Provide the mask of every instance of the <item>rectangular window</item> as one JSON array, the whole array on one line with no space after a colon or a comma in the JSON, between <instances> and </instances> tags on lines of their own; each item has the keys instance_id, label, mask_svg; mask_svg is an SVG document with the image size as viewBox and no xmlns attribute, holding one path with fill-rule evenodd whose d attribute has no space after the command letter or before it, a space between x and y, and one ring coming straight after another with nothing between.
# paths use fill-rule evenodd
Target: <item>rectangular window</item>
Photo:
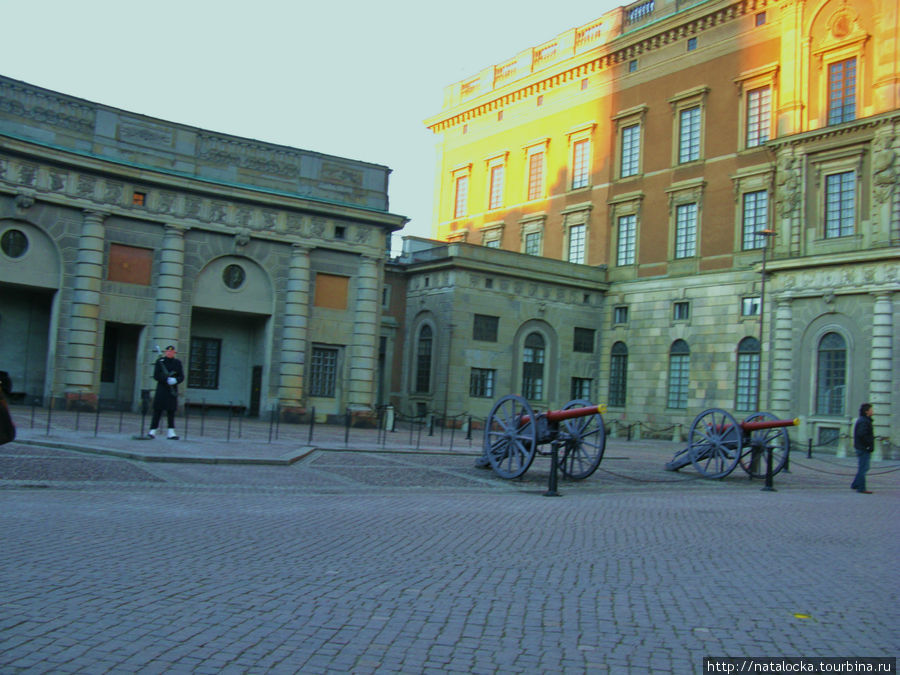
<instances>
[{"instance_id":1,"label":"rectangular window","mask_svg":"<svg viewBox=\"0 0 900 675\"><path fill-rule=\"evenodd\" d=\"M699 105L679 111L679 148L678 159L679 163L684 163L694 161L700 159L700 131L701 109Z\"/></svg>"},{"instance_id":2,"label":"rectangular window","mask_svg":"<svg viewBox=\"0 0 900 675\"><path fill-rule=\"evenodd\" d=\"M828 125L837 124L854 120L855 114L856 58L851 58L828 65Z\"/></svg>"},{"instance_id":3,"label":"rectangular window","mask_svg":"<svg viewBox=\"0 0 900 675\"><path fill-rule=\"evenodd\" d=\"M134 191L132 197L133 201L133 205L138 206L146 206L146 193L137 191Z\"/></svg>"},{"instance_id":4,"label":"rectangular window","mask_svg":"<svg viewBox=\"0 0 900 675\"><path fill-rule=\"evenodd\" d=\"M310 368L309 394L316 397L331 398L335 397L338 349L332 348L313 347Z\"/></svg>"},{"instance_id":5,"label":"rectangular window","mask_svg":"<svg viewBox=\"0 0 900 675\"><path fill-rule=\"evenodd\" d=\"M585 139L574 142L573 149L573 170L572 189L583 188L589 184L590 172L590 141Z\"/></svg>"},{"instance_id":6,"label":"rectangular window","mask_svg":"<svg viewBox=\"0 0 900 675\"><path fill-rule=\"evenodd\" d=\"M687 40L687 51L692 51L696 49L697 45L697 39L696 37L692 37Z\"/></svg>"},{"instance_id":7,"label":"rectangular window","mask_svg":"<svg viewBox=\"0 0 900 675\"><path fill-rule=\"evenodd\" d=\"M626 324L628 321L628 306L615 306L613 313L613 320L614 324Z\"/></svg>"},{"instance_id":8,"label":"rectangular window","mask_svg":"<svg viewBox=\"0 0 900 675\"><path fill-rule=\"evenodd\" d=\"M537 256L541 254L542 232L532 232L525 235L525 253L529 255Z\"/></svg>"},{"instance_id":9,"label":"rectangular window","mask_svg":"<svg viewBox=\"0 0 900 675\"><path fill-rule=\"evenodd\" d=\"M501 207L503 203L503 193L505 178L505 166L501 164L492 166L490 170L489 209L497 209Z\"/></svg>"},{"instance_id":10,"label":"rectangular window","mask_svg":"<svg viewBox=\"0 0 900 675\"><path fill-rule=\"evenodd\" d=\"M768 194L766 190L744 193L743 198L742 229L742 249L747 250L763 248L766 246L766 236L758 233L766 229L768 224Z\"/></svg>"},{"instance_id":11,"label":"rectangular window","mask_svg":"<svg viewBox=\"0 0 900 675\"><path fill-rule=\"evenodd\" d=\"M569 236L568 261L574 263L584 264L585 258L585 225L574 225L569 228Z\"/></svg>"},{"instance_id":12,"label":"rectangular window","mask_svg":"<svg viewBox=\"0 0 900 675\"><path fill-rule=\"evenodd\" d=\"M748 297L742 298L741 305L741 316L745 317L760 316L760 296L754 296L752 297Z\"/></svg>"},{"instance_id":13,"label":"rectangular window","mask_svg":"<svg viewBox=\"0 0 900 675\"><path fill-rule=\"evenodd\" d=\"M688 390L689 380L690 358L690 354L674 354L670 356L667 408L676 409L686 409L688 401Z\"/></svg>"},{"instance_id":14,"label":"rectangular window","mask_svg":"<svg viewBox=\"0 0 900 675\"><path fill-rule=\"evenodd\" d=\"M690 306L689 302L683 301L675 302L673 306L673 320L680 321L687 321L690 317Z\"/></svg>"},{"instance_id":15,"label":"rectangular window","mask_svg":"<svg viewBox=\"0 0 900 675\"><path fill-rule=\"evenodd\" d=\"M468 186L468 175L463 175L456 178L455 189L454 212L454 218L461 218L465 216L467 212Z\"/></svg>"},{"instance_id":16,"label":"rectangular window","mask_svg":"<svg viewBox=\"0 0 900 675\"><path fill-rule=\"evenodd\" d=\"M747 116L746 147L756 147L767 141L769 137L771 101L771 92L769 86L764 86L747 92Z\"/></svg>"},{"instance_id":17,"label":"rectangular window","mask_svg":"<svg viewBox=\"0 0 900 675\"><path fill-rule=\"evenodd\" d=\"M477 398L493 398L496 370L492 369L472 368L470 372L470 387L469 396Z\"/></svg>"},{"instance_id":18,"label":"rectangular window","mask_svg":"<svg viewBox=\"0 0 900 675\"><path fill-rule=\"evenodd\" d=\"M696 253L697 221L697 203L681 204L676 209L675 257L675 259L693 257Z\"/></svg>"},{"instance_id":19,"label":"rectangular window","mask_svg":"<svg viewBox=\"0 0 900 675\"><path fill-rule=\"evenodd\" d=\"M492 239L484 242L484 246L490 248L498 249L501 248L501 239Z\"/></svg>"},{"instance_id":20,"label":"rectangular window","mask_svg":"<svg viewBox=\"0 0 900 675\"><path fill-rule=\"evenodd\" d=\"M527 200L534 200L543 197L544 167L544 153L541 151L529 154Z\"/></svg>"},{"instance_id":21,"label":"rectangular window","mask_svg":"<svg viewBox=\"0 0 900 675\"><path fill-rule=\"evenodd\" d=\"M856 181L855 170L826 175L825 192L825 238L832 238L853 235L855 227L855 185Z\"/></svg>"},{"instance_id":22,"label":"rectangular window","mask_svg":"<svg viewBox=\"0 0 900 675\"><path fill-rule=\"evenodd\" d=\"M221 339L213 338L191 337L190 358L188 370L188 387L200 389L218 389L218 381L221 347Z\"/></svg>"},{"instance_id":23,"label":"rectangular window","mask_svg":"<svg viewBox=\"0 0 900 675\"><path fill-rule=\"evenodd\" d=\"M587 401L592 401L592 378L585 378L573 377L571 380L571 399L581 399Z\"/></svg>"},{"instance_id":24,"label":"rectangular window","mask_svg":"<svg viewBox=\"0 0 900 675\"><path fill-rule=\"evenodd\" d=\"M617 353L615 347L611 356L610 367L609 392L609 406L625 407L626 403L627 381L627 350L621 348Z\"/></svg>"},{"instance_id":25,"label":"rectangular window","mask_svg":"<svg viewBox=\"0 0 900 675\"><path fill-rule=\"evenodd\" d=\"M639 174L640 124L635 124L625 127L622 131L621 154L621 169L620 176L624 178L630 176Z\"/></svg>"},{"instance_id":26,"label":"rectangular window","mask_svg":"<svg viewBox=\"0 0 900 675\"><path fill-rule=\"evenodd\" d=\"M745 412L758 410L758 381L760 362L760 353L739 353L737 359L737 374L735 410Z\"/></svg>"},{"instance_id":27,"label":"rectangular window","mask_svg":"<svg viewBox=\"0 0 900 675\"><path fill-rule=\"evenodd\" d=\"M635 261L636 219L636 215L630 214L618 218L617 260L617 266L633 265Z\"/></svg>"},{"instance_id":28,"label":"rectangular window","mask_svg":"<svg viewBox=\"0 0 900 675\"><path fill-rule=\"evenodd\" d=\"M586 328L574 327L573 340L573 351L585 353L593 353L594 349L595 335L595 330Z\"/></svg>"},{"instance_id":29,"label":"rectangular window","mask_svg":"<svg viewBox=\"0 0 900 675\"><path fill-rule=\"evenodd\" d=\"M475 314L473 318L473 340L492 342L497 342L498 336L499 317L479 314Z\"/></svg>"}]
</instances>

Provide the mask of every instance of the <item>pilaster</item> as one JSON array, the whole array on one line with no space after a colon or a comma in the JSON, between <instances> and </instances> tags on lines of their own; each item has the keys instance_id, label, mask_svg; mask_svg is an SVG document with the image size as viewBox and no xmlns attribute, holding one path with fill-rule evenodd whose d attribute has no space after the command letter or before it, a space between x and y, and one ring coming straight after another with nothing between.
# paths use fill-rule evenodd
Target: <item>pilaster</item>
<instances>
[{"instance_id":1,"label":"pilaster","mask_svg":"<svg viewBox=\"0 0 900 675\"><path fill-rule=\"evenodd\" d=\"M175 345L179 351L187 351L177 345L181 321L184 266L184 229L168 224L165 229L160 256L153 330L151 340L151 348L159 347L163 349L169 344Z\"/></svg>"},{"instance_id":2,"label":"pilaster","mask_svg":"<svg viewBox=\"0 0 900 675\"><path fill-rule=\"evenodd\" d=\"M308 348L307 341L309 317L310 248L302 244L294 243L292 249L287 284L280 358L279 396L280 404L283 410L292 409L302 413L304 390L303 380L305 365L305 356Z\"/></svg>"},{"instance_id":3,"label":"pilaster","mask_svg":"<svg viewBox=\"0 0 900 675\"><path fill-rule=\"evenodd\" d=\"M890 437L891 433L890 425L892 405L892 396L894 389L892 378L892 341L893 329L892 292L886 290L873 293L874 297L872 335L872 344L870 360L870 388L869 401L873 406L875 411L874 424L876 437ZM883 459L881 444L876 441L873 459Z\"/></svg>"},{"instance_id":4,"label":"pilaster","mask_svg":"<svg viewBox=\"0 0 900 675\"><path fill-rule=\"evenodd\" d=\"M357 294L354 327L354 337L351 351L348 404L351 410L367 411L372 409L374 398L373 386L377 370L377 342L378 300L378 261L375 257L361 256L360 268L357 280Z\"/></svg>"}]
</instances>

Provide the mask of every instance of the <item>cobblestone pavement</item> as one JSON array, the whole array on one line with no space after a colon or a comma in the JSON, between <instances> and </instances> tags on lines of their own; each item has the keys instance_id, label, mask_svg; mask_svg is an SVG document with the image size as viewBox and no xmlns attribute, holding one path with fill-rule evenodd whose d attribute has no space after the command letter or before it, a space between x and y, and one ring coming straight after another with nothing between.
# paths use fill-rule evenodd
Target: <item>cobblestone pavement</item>
<instances>
[{"instance_id":1,"label":"cobblestone pavement","mask_svg":"<svg viewBox=\"0 0 900 675\"><path fill-rule=\"evenodd\" d=\"M0 447L0 673L466 673L701 672L703 656L896 656L898 651L898 465L897 461L875 462L869 476L870 496L850 491L854 461L828 456L792 459L791 472L776 475L774 493L737 472L722 481L702 480L687 468L676 474L662 470L678 444L611 440L599 471L584 482L559 482L559 497L545 497L550 462L541 456L521 481L504 481L473 465L477 450L387 452L370 448L294 448L290 463L270 464L262 460L286 456L244 441L226 455L217 455L217 442L156 443L157 461L119 457L129 442L89 436L23 433L22 441Z\"/></svg>"}]
</instances>

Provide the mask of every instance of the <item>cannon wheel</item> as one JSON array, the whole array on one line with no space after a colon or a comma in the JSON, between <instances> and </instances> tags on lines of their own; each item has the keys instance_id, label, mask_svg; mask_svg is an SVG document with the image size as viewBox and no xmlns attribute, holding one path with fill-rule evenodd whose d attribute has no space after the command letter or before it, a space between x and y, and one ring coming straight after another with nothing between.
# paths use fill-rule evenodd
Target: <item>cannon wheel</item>
<instances>
[{"instance_id":1,"label":"cannon wheel","mask_svg":"<svg viewBox=\"0 0 900 675\"><path fill-rule=\"evenodd\" d=\"M531 407L525 399L517 395L507 395L498 400L492 408L485 425L485 453L495 473L500 477L510 479L519 477L525 473L533 461L537 445L537 430L534 422L535 416ZM521 422L524 416L528 416L529 422Z\"/></svg>"},{"instance_id":2,"label":"cannon wheel","mask_svg":"<svg viewBox=\"0 0 900 675\"><path fill-rule=\"evenodd\" d=\"M688 448L691 461L697 471L708 478L721 478L730 474L738 463L742 450L743 431L730 413L721 409L709 409L697 416L692 423L688 437Z\"/></svg>"},{"instance_id":3,"label":"cannon wheel","mask_svg":"<svg viewBox=\"0 0 900 675\"><path fill-rule=\"evenodd\" d=\"M790 441L786 427L755 430L750 433L749 445L743 449L740 460L741 466L752 478L764 478L766 474L766 450L770 447L772 448L773 476L781 471L784 466L788 456ZM743 422L774 420L779 419L773 414L766 412L757 412L747 417Z\"/></svg>"},{"instance_id":4,"label":"cannon wheel","mask_svg":"<svg viewBox=\"0 0 900 675\"><path fill-rule=\"evenodd\" d=\"M606 443L606 434L602 416L598 413L588 416L563 420L558 439L565 442L561 445L561 453L558 459L558 465L564 476L571 479L585 479L596 471L603 457ZM568 402L562 410L592 406L592 402L577 399Z\"/></svg>"}]
</instances>

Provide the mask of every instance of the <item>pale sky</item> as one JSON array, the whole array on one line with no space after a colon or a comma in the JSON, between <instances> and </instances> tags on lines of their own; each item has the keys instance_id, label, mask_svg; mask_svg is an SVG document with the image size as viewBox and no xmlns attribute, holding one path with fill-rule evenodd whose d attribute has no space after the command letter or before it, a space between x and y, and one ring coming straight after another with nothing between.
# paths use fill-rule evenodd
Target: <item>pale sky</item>
<instances>
[{"instance_id":1,"label":"pale sky","mask_svg":"<svg viewBox=\"0 0 900 675\"><path fill-rule=\"evenodd\" d=\"M626 2L571 0L554 5L518 0L455 0L451 3L428 0L384 0L377 2L318 0L257 0L247 3L198 0L139 2L125 0L0 0L3 34L0 40L0 74L28 83L128 111L211 130L388 166L392 169L389 188L390 211L412 219L399 235L430 236L436 159L435 136L424 127L423 120L441 111L444 87L595 18Z\"/></svg>"}]
</instances>

